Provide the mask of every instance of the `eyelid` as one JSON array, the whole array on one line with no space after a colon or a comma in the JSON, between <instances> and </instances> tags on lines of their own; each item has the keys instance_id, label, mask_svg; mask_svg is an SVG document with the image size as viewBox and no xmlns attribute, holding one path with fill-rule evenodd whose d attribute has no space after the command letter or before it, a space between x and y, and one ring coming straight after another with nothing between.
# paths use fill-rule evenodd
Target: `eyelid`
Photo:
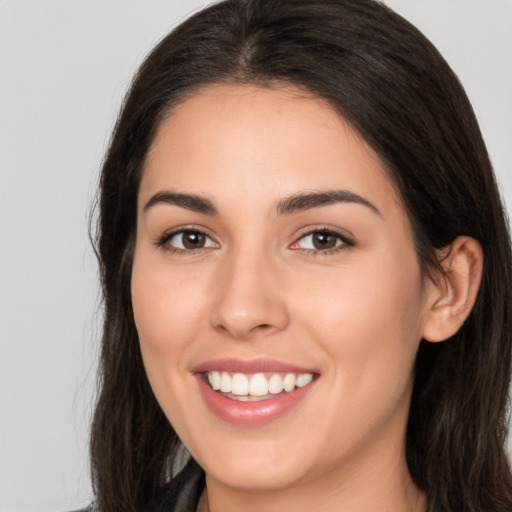
<instances>
[{"instance_id":1,"label":"eyelid","mask_svg":"<svg viewBox=\"0 0 512 512\"><path fill-rule=\"evenodd\" d=\"M183 226L179 226L166 231L154 241L156 246L171 252L181 254L197 254L220 246L219 242L212 236L206 228L196 225L187 225ZM215 245L215 247L210 246L208 247L201 247L194 249L179 248L168 245L169 241L174 237L182 233L186 233L191 232L200 233L212 241Z\"/></svg>"},{"instance_id":2,"label":"eyelid","mask_svg":"<svg viewBox=\"0 0 512 512\"><path fill-rule=\"evenodd\" d=\"M326 255L350 248L356 245L352 234L349 235L345 230L342 230L323 225L319 225L317 226L309 226L302 231L295 239L295 240L290 246L291 249L299 251L305 251L309 254L319 254ZM315 234L316 233L324 233L338 238L342 243L332 248L324 249L310 249L298 247L299 242L307 237Z\"/></svg>"},{"instance_id":3,"label":"eyelid","mask_svg":"<svg viewBox=\"0 0 512 512\"><path fill-rule=\"evenodd\" d=\"M308 254L317 254L328 255L354 246L355 242L352 234L347 234L345 230L322 225L304 227L300 234L296 236L289 248L293 250L304 252ZM187 225L176 227L166 231L155 240L154 244L163 249L174 253L183 254L198 254L216 248L220 247L220 243L210 234L208 229L197 225ZM201 247L190 249L169 246L168 243L173 237L181 233L187 232L196 232L202 234L215 244L215 246ZM334 247L323 249L302 248L298 247L298 243L307 237L316 233L324 233L336 237L342 242Z\"/></svg>"}]
</instances>

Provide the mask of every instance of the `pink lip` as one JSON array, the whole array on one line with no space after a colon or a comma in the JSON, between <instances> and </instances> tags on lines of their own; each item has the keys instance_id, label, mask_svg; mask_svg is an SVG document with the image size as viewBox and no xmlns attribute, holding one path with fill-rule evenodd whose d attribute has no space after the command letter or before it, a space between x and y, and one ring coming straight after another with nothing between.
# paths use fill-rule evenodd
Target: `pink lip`
<instances>
[{"instance_id":1,"label":"pink lip","mask_svg":"<svg viewBox=\"0 0 512 512\"><path fill-rule=\"evenodd\" d=\"M264 359L244 360L229 358L224 358L204 362L200 364L192 369L192 373L202 373L210 371L220 371L250 374L256 373L275 372L302 373L319 373L312 369L297 366L271 359Z\"/></svg>"},{"instance_id":2,"label":"pink lip","mask_svg":"<svg viewBox=\"0 0 512 512\"><path fill-rule=\"evenodd\" d=\"M259 401L239 401L228 398L212 389L205 381L204 372L213 371L239 372L249 374L255 373L276 372L301 373L318 373L313 371L273 360L263 359L248 361L229 359L219 359L200 364L193 370L202 396L211 411L221 419L226 422L242 426L260 426L274 421L283 416L300 403L310 391L318 379L314 379L312 383L304 387L296 389L290 392L283 392L271 398Z\"/></svg>"}]
</instances>

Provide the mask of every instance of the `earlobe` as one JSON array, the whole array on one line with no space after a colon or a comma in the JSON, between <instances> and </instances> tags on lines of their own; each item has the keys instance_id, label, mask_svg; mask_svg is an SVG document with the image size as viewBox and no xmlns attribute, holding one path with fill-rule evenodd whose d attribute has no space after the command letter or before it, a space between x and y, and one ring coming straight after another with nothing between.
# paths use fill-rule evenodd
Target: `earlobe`
<instances>
[{"instance_id":1,"label":"earlobe","mask_svg":"<svg viewBox=\"0 0 512 512\"><path fill-rule=\"evenodd\" d=\"M480 285L483 267L483 253L480 243L471 237L459 236L449 246L440 251L440 261L443 271L435 283L430 283L427 292L427 298L426 311L423 324L422 337L426 340L432 342L438 342L446 340L456 333L469 315L475 303Z\"/></svg>"}]
</instances>

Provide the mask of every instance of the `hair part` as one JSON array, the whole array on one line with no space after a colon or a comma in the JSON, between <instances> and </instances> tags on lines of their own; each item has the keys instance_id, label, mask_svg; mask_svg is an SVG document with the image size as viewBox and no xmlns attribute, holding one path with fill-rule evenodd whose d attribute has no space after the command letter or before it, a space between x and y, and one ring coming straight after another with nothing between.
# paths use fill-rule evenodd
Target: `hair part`
<instances>
[{"instance_id":1,"label":"hair part","mask_svg":"<svg viewBox=\"0 0 512 512\"><path fill-rule=\"evenodd\" d=\"M407 463L415 483L428 494L429 512L510 510L512 506L512 479L504 445L507 428L507 398L511 359L511 253L507 223L490 162L473 110L457 78L436 49L416 28L381 3L371 0L229 0L212 5L189 18L160 42L143 63L124 102L101 173L97 243L105 314L100 365L100 390L91 433L92 477L98 508L104 512L145 510L173 474L180 441L155 400L144 370L132 311L130 281L135 239L137 196L145 159L159 125L173 107L203 88L217 84L290 85L329 102L378 154L399 193L412 225L418 258L426 274L440 266L435 253L460 235L471 236L481 243L486 258L481 286L472 314L455 336L442 344L421 343L416 362L416 374L406 438Z\"/></svg>"}]
</instances>

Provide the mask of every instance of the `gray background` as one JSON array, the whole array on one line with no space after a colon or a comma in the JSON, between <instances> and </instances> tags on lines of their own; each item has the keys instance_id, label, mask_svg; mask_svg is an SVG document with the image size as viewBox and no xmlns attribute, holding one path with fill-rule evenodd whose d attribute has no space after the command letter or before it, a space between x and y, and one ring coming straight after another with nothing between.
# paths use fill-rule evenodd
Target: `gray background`
<instances>
[{"instance_id":1,"label":"gray background","mask_svg":"<svg viewBox=\"0 0 512 512\"><path fill-rule=\"evenodd\" d=\"M0 2L0 417L0 511L61 511L87 504L91 498L87 461L87 438L94 393L95 363L101 322L95 261L87 237L88 213L95 190L97 173L127 83L146 52L174 25L206 2L202 1L152 0L5 0ZM419 27L436 44L459 75L473 103L510 210L512 199L512 8L511 0L388 0L389 4Z\"/></svg>"}]
</instances>

